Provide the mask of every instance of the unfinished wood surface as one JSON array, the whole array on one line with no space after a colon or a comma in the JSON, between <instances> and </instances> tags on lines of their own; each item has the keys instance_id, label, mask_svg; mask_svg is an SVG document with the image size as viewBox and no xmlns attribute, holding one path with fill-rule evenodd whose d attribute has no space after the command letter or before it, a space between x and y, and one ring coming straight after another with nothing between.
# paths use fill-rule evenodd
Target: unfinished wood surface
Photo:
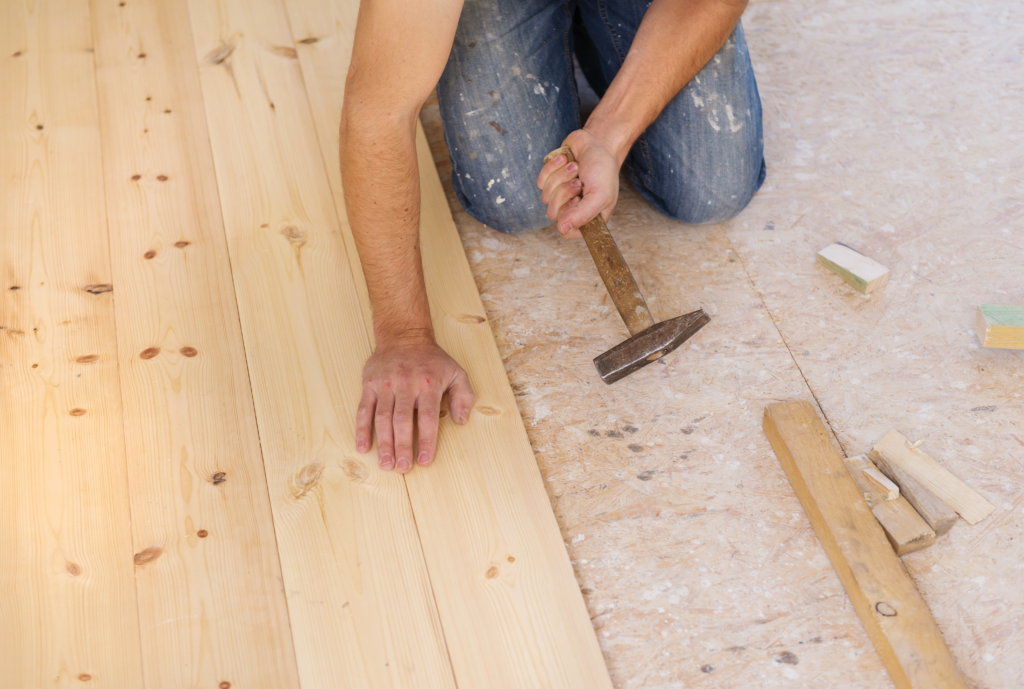
<instances>
[{"instance_id":1,"label":"unfinished wood surface","mask_svg":"<svg viewBox=\"0 0 1024 689\"><path fill-rule=\"evenodd\" d=\"M910 577L890 547L833 445L833 441L813 406L804 400L766 405L764 416L764 430L833 566L896 686L900 688L943 689L967 686L928 608Z\"/></svg>"},{"instance_id":2,"label":"unfinished wood surface","mask_svg":"<svg viewBox=\"0 0 1024 689\"><path fill-rule=\"evenodd\" d=\"M818 252L817 257L819 261L860 292L868 294L882 287L888 282L889 270L883 265L842 244L832 244Z\"/></svg>"},{"instance_id":3,"label":"unfinished wood surface","mask_svg":"<svg viewBox=\"0 0 1024 689\"><path fill-rule=\"evenodd\" d=\"M863 469L863 474L875 484L876 488L882 491L885 500L895 500L900 496L898 486L885 476L875 466L870 466Z\"/></svg>"},{"instance_id":4,"label":"unfinished wood surface","mask_svg":"<svg viewBox=\"0 0 1024 689\"><path fill-rule=\"evenodd\" d=\"M929 456L912 444L898 431L891 430L874 447L868 455L872 458L879 456L903 470L973 525L980 521L992 513L994 506Z\"/></svg>"},{"instance_id":5,"label":"unfinished wood surface","mask_svg":"<svg viewBox=\"0 0 1024 689\"><path fill-rule=\"evenodd\" d=\"M890 498L880 488L878 484L869 478L871 470L878 471L865 455L845 459L845 464L851 476L885 533L896 554L900 556L926 548L934 543L936 536L935 532L902 496Z\"/></svg>"},{"instance_id":6,"label":"unfinished wood surface","mask_svg":"<svg viewBox=\"0 0 1024 689\"><path fill-rule=\"evenodd\" d=\"M361 454L355 451L353 420L361 389L361 366L370 353L364 323L319 150L285 10L276 0L193 0L189 6L259 430L264 456L302 687L451 687L453 680L402 476L377 470L375 453Z\"/></svg>"},{"instance_id":7,"label":"unfinished wood surface","mask_svg":"<svg viewBox=\"0 0 1024 689\"><path fill-rule=\"evenodd\" d=\"M94 679L104 687L142 687L143 683L125 455L117 374L118 362L112 294L102 286L111 284L93 67L87 0L59 0L52 2L5 2L0 10L0 218L0 628L0 685L19 688L85 686Z\"/></svg>"},{"instance_id":8,"label":"unfinished wood surface","mask_svg":"<svg viewBox=\"0 0 1024 689\"><path fill-rule=\"evenodd\" d=\"M298 687L298 678L268 494L251 397L196 64L185 3L139 0L124 4L92 0L92 15L115 305L117 317L126 446L128 451L135 550L159 554L136 571L147 687L217 686L224 681L236 686Z\"/></svg>"},{"instance_id":9,"label":"unfinished wood surface","mask_svg":"<svg viewBox=\"0 0 1024 689\"><path fill-rule=\"evenodd\" d=\"M947 533L959 519L958 514L897 465L892 464L881 454L875 453L871 459L883 473L899 485L901 494L915 509L929 526L934 530L937 537Z\"/></svg>"},{"instance_id":10,"label":"unfinished wood surface","mask_svg":"<svg viewBox=\"0 0 1024 689\"><path fill-rule=\"evenodd\" d=\"M1024 306L990 305L979 305L975 321L975 330L983 346L991 348L1024 349Z\"/></svg>"},{"instance_id":11,"label":"unfinished wood surface","mask_svg":"<svg viewBox=\"0 0 1024 689\"><path fill-rule=\"evenodd\" d=\"M406 478L456 678L461 686L511 687L554 686L603 687L611 684L527 436L423 132L418 127L417 144L422 200L420 230L426 283L438 342L467 369L478 400L469 424L460 428L447 417L442 420L437 459L428 470L416 468ZM339 216L344 214L338 155L338 124L356 14L355 0L288 0L289 15Z\"/></svg>"}]
</instances>

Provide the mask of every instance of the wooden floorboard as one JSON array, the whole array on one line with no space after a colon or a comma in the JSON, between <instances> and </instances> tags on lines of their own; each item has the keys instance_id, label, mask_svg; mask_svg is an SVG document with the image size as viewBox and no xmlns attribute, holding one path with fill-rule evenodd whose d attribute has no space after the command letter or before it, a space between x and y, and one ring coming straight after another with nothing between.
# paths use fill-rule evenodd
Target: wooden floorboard
<instances>
[{"instance_id":1,"label":"wooden floorboard","mask_svg":"<svg viewBox=\"0 0 1024 689\"><path fill-rule=\"evenodd\" d=\"M87 288L111 282L87 0L56 0L52 2L5 2L0 13L0 168L0 576L0 685L17 688L86 686L140 687L143 680L133 558L112 293Z\"/></svg>"},{"instance_id":2,"label":"wooden floorboard","mask_svg":"<svg viewBox=\"0 0 1024 689\"><path fill-rule=\"evenodd\" d=\"M508 380L421 127L417 139L421 187L421 246L434 326L439 343L467 369L478 400L469 424L459 428L449 417L442 420L437 459L428 470L416 468L406 479L456 679L462 687L610 686L610 681ZM353 0L286 0L289 16L338 213L345 216L338 158L338 124L356 14ZM356 254L349 253L355 275L361 275ZM364 314L369 311L363 290ZM347 222L341 228L349 236Z\"/></svg>"},{"instance_id":3,"label":"wooden floorboard","mask_svg":"<svg viewBox=\"0 0 1024 689\"><path fill-rule=\"evenodd\" d=\"M277 0L193 0L189 5L261 442L263 448L302 687L452 687L453 680L403 477L378 471L373 454L358 454L354 448L354 414L361 391L361 368L370 351L364 321L318 146L286 14Z\"/></svg>"},{"instance_id":4,"label":"wooden floorboard","mask_svg":"<svg viewBox=\"0 0 1024 689\"><path fill-rule=\"evenodd\" d=\"M187 7L183 2L136 0L126 3L92 0L92 16L112 269L112 294L115 306L135 548L159 555L136 569L146 687L215 687L225 681L236 687L298 687L298 678L264 469L250 390L196 62Z\"/></svg>"}]
</instances>

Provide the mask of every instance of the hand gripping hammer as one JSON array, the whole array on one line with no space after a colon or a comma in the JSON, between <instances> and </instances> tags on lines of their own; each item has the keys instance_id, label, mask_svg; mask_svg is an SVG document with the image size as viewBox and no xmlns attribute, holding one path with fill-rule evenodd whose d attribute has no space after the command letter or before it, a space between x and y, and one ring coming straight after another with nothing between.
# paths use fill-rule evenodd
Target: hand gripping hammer
<instances>
[{"instance_id":1,"label":"hand gripping hammer","mask_svg":"<svg viewBox=\"0 0 1024 689\"><path fill-rule=\"evenodd\" d=\"M603 381L610 384L670 353L711 320L702 309L656 324L643 296L603 219L600 214L579 229L612 299L632 337L594 358L594 363ZM544 160L545 164L563 153L571 163L574 159L569 147L561 147L548 154Z\"/></svg>"}]
</instances>

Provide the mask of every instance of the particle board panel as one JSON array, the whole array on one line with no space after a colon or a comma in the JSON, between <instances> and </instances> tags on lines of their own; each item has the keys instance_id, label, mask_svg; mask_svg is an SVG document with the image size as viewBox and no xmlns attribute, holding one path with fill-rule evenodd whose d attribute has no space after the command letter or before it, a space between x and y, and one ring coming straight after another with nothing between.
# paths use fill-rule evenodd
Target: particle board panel
<instances>
[{"instance_id":1,"label":"particle board panel","mask_svg":"<svg viewBox=\"0 0 1024 689\"><path fill-rule=\"evenodd\" d=\"M420 229L425 276L438 342L468 370L478 401L467 427L458 427L449 417L442 420L437 459L429 469L416 468L406 478L456 679L463 686L610 686L610 680L566 552L481 301L421 126L416 130L421 189ZM338 126L357 5L350 0L287 1L292 29L339 215L345 215L338 157Z\"/></svg>"},{"instance_id":2,"label":"particle board panel","mask_svg":"<svg viewBox=\"0 0 1024 689\"><path fill-rule=\"evenodd\" d=\"M377 470L374 455L355 452L353 418L360 394L362 365L370 352L363 318L320 154L285 10L276 0L193 0L189 6L240 317L276 529L302 687L440 687L454 685L403 477Z\"/></svg>"},{"instance_id":3,"label":"particle board panel","mask_svg":"<svg viewBox=\"0 0 1024 689\"><path fill-rule=\"evenodd\" d=\"M48 3L6 2L0 10L0 152L0 495L0 683L9 687L70 686L140 687L143 680L129 505L112 294L88 287L110 283L95 86L87 0L57 0Z\"/></svg>"},{"instance_id":4,"label":"particle board panel","mask_svg":"<svg viewBox=\"0 0 1024 689\"><path fill-rule=\"evenodd\" d=\"M298 677L264 468L250 390L192 38L187 6L182 2L92 0L92 16L112 269L112 291L117 319L125 434L131 483L132 529L137 550L160 554L136 571L147 687L217 686L224 681L236 686L298 687Z\"/></svg>"}]
</instances>

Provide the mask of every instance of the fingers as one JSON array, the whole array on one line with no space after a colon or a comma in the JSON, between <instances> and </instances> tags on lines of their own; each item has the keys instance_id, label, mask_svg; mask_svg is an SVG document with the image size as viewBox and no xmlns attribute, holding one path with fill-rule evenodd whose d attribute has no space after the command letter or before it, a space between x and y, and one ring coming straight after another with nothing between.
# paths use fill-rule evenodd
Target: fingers
<instances>
[{"instance_id":1,"label":"fingers","mask_svg":"<svg viewBox=\"0 0 1024 689\"><path fill-rule=\"evenodd\" d=\"M540 189L544 189L550 175L561 168L566 165L567 159L565 155L560 155L545 164L540 171L537 181L537 187Z\"/></svg>"},{"instance_id":2,"label":"fingers","mask_svg":"<svg viewBox=\"0 0 1024 689\"><path fill-rule=\"evenodd\" d=\"M371 437L374 413L377 401L377 397L376 393L370 385L365 385L363 391L362 397L358 406L356 416L356 446L358 451L365 452L369 450L371 445Z\"/></svg>"},{"instance_id":3,"label":"fingers","mask_svg":"<svg viewBox=\"0 0 1024 689\"><path fill-rule=\"evenodd\" d=\"M450 394L450 407L453 420L459 424L464 424L468 421L469 413L475 402L475 395L470 384L468 374L460 367L448 389Z\"/></svg>"},{"instance_id":4,"label":"fingers","mask_svg":"<svg viewBox=\"0 0 1024 689\"><path fill-rule=\"evenodd\" d=\"M554 204L554 198L557 192L561 191L564 195L572 188L580 189L579 183L573 187L570 186L571 182L578 177L579 169L578 163L573 162L553 172L546 180L541 197L541 202L551 206ZM558 206L553 206L557 210Z\"/></svg>"},{"instance_id":5,"label":"fingers","mask_svg":"<svg viewBox=\"0 0 1024 689\"><path fill-rule=\"evenodd\" d=\"M560 208L557 220L558 230L565 236L573 236L568 233L575 232L578 236L578 229L594 218L605 209L609 201L605 195L597 192L592 192L581 197L581 201L574 203L568 203Z\"/></svg>"},{"instance_id":6,"label":"fingers","mask_svg":"<svg viewBox=\"0 0 1024 689\"><path fill-rule=\"evenodd\" d=\"M428 390L421 393L417 403L417 420L419 432L417 462L423 466L429 465L434 459L438 432L441 397L440 391Z\"/></svg>"},{"instance_id":7,"label":"fingers","mask_svg":"<svg viewBox=\"0 0 1024 689\"><path fill-rule=\"evenodd\" d=\"M383 388L377 395L377 400L374 420L378 441L378 450L379 462L381 469L388 470L392 469L395 464L394 459L395 455L393 417L395 400L390 388Z\"/></svg>"},{"instance_id":8,"label":"fingers","mask_svg":"<svg viewBox=\"0 0 1024 689\"><path fill-rule=\"evenodd\" d=\"M396 466L398 472L403 474L408 472L412 467L413 433L413 418L416 401L415 395L406 390L396 391L393 420Z\"/></svg>"}]
</instances>

